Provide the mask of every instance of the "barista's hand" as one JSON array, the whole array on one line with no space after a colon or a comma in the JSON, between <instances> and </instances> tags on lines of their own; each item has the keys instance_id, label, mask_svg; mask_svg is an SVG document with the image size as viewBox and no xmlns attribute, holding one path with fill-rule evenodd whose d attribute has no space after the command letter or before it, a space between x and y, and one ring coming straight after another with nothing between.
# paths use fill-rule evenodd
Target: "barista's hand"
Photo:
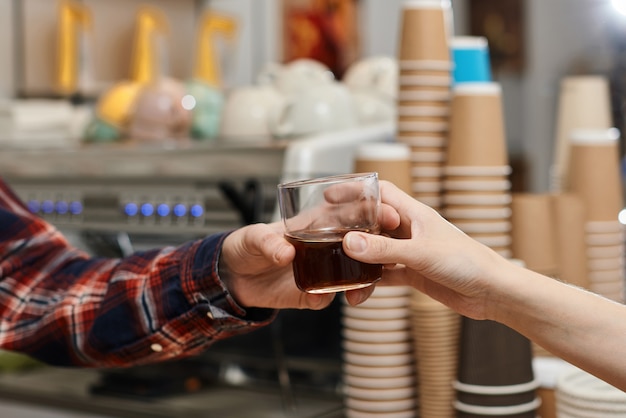
<instances>
[{"instance_id":1,"label":"barista's hand","mask_svg":"<svg viewBox=\"0 0 626 418\"><path fill-rule=\"evenodd\" d=\"M348 233L344 241L344 249L349 256L364 262L384 264L383 279L378 285L386 284L395 285L410 285L438 300L464 315L477 319L483 319L490 316L486 308L492 290L497 288L498 277L506 276L507 269L515 268L512 263L473 239L445 220L434 209L422 204L390 183L381 181L381 193L382 201L396 209L400 216L400 226L394 230L382 230L391 237L353 232Z\"/></svg>"},{"instance_id":2,"label":"barista's hand","mask_svg":"<svg viewBox=\"0 0 626 418\"><path fill-rule=\"evenodd\" d=\"M291 263L295 255L295 248L283 238L282 227L281 223L265 224L260 223L246 226L235 231L226 238L223 244L219 267L220 275L227 285L234 299L243 307L253 307L282 309L286 308L323 309L332 302L335 294L318 295L308 294L298 289L294 280Z\"/></svg>"}]
</instances>

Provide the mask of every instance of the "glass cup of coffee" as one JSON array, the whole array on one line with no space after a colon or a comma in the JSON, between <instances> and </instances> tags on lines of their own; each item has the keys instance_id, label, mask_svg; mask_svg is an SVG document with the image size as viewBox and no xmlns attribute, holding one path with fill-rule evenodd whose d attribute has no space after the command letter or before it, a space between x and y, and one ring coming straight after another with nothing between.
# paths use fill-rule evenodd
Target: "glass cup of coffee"
<instances>
[{"instance_id":1,"label":"glass cup of coffee","mask_svg":"<svg viewBox=\"0 0 626 418\"><path fill-rule=\"evenodd\" d=\"M380 196L377 172L340 175L278 184L278 190L280 210L285 229L285 238L295 246L296 252L293 267L296 285L304 292L317 294L338 292L370 286L381 278L383 265L362 263L347 256L343 250L342 243L344 235L350 231L361 231L376 234L380 233L378 218L380 203Z\"/></svg>"}]
</instances>

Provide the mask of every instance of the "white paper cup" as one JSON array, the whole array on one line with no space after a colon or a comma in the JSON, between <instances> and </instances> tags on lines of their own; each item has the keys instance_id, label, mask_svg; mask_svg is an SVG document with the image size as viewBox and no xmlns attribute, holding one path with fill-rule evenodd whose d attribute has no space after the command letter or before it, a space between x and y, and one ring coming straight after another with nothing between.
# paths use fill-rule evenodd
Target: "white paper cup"
<instances>
[{"instance_id":1,"label":"white paper cup","mask_svg":"<svg viewBox=\"0 0 626 418\"><path fill-rule=\"evenodd\" d=\"M368 366L364 366L348 363L343 363L342 366L344 374L357 377L361 377L373 379L398 379L402 381L401 379L408 378L414 379L415 373L414 364L404 364L397 366L374 367Z\"/></svg>"},{"instance_id":2,"label":"white paper cup","mask_svg":"<svg viewBox=\"0 0 626 418\"><path fill-rule=\"evenodd\" d=\"M365 330L358 330L344 327L342 330L342 334L344 338L354 341L377 343L388 343L406 341L412 339L409 330L405 329L397 331L386 331L376 332Z\"/></svg>"},{"instance_id":3,"label":"white paper cup","mask_svg":"<svg viewBox=\"0 0 626 418\"><path fill-rule=\"evenodd\" d=\"M365 308L358 306L355 307L347 305L341 307L343 314L349 317L360 319L382 320L406 318L411 314L406 307L385 309L375 308Z\"/></svg>"},{"instance_id":4,"label":"white paper cup","mask_svg":"<svg viewBox=\"0 0 626 418\"><path fill-rule=\"evenodd\" d=\"M345 411L346 418L380 418L380 413L376 412L368 412L347 408ZM415 409L406 409L408 410L393 412L385 412L385 418L415 418Z\"/></svg>"},{"instance_id":5,"label":"white paper cup","mask_svg":"<svg viewBox=\"0 0 626 418\"><path fill-rule=\"evenodd\" d=\"M503 193L499 195L495 195L467 194L457 194L447 193L443 196L443 200L446 205L507 205L511 203L512 199L511 195L507 193Z\"/></svg>"},{"instance_id":6,"label":"white paper cup","mask_svg":"<svg viewBox=\"0 0 626 418\"><path fill-rule=\"evenodd\" d=\"M625 247L621 243L616 245L602 246L594 246L587 248L587 256L589 259L604 258L611 258L622 257L626 256L625 251Z\"/></svg>"},{"instance_id":7,"label":"white paper cup","mask_svg":"<svg viewBox=\"0 0 626 418\"><path fill-rule=\"evenodd\" d=\"M344 394L353 398L377 401L381 401L405 399L416 395L416 388L409 386L401 388L391 388L385 389L379 388L375 389L363 388L346 385L344 388Z\"/></svg>"},{"instance_id":8,"label":"white paper cup","mask_svg":"<svg viewBox=\"0 0 626 418\"><path fill-rule=\"evenodd\" d=\"M587 234L586 239L587 244L591 246L605 246L624 244L624 232L619 232L617 233L601 233Z\"/></svg>"},{"instance_id":9,"label":"white paper cup","mask_svg":"<svg viewBox=\"0 0 626 418\"><path fill-rule=\"evenodd\" d=\"M437 107L431 106L409 106L401 105L397 107L397 115L401 117L404 116L410 116L433 117L448 117L450 113L450 110L448 106Z\"/></svg>"},{"instance_id":10,"label":"white paper cup","mask_svg":"<svg viewBox=\"0 0 626 418\"><path fill-rule=\"evenodd\" d=\"M508 219L511 215L511 208L500 208L488 209L484 208L478 209L467 209L447 208L443 211L445 216L452 219L475 219L479 220L490 219Z\"/></svg>"},{"instance_id":11,"label":"white paper cup","mask_svg":"<svg viewBox=\"0 0 626 418\"><path fill-rule=\"evenodd\" d=\"M411 189L413 193L436 193L442 191L442 185L440 181L418 181L413 181Z\"/></svg>"},{"instance_id":12,"label":"white paper cup","mask_svg":"<svg viewBox=\"0 0 626 418\"><path fill-rule=\"evenodd\" d=\"M617 233L625 231L625 226L617 220L613 221L589 221L585 223L585 231L591 233Z\"/></svg>"},{"instance_id":13,"label":"white paper cup","mask_svg":"<svg viewBox=\"0 0 626 418\"><path fill-rule=\"evenodd\" d=\"M501 234L495 235L476 234L471 237L481 243L487 246L492 247L505 247L511 245L512 240L510 235Z\"/></svg>"},{"instance_id":14,"label":"white paper cup","mask_svg":"<svg viewBox=\"0 0 626 418\"><path fill-rule=\"evenodd\" d=\"M385 415L393 412L404 411L410 408L414 408L416 404L416 398L412 397L408 399L387 401L373 401L350 398L345 399L345 403L348 408L352 408L356 410L380 413L385 413Z\"/></svg>"},{"instance_id":15,"label":"white paper cup","mask_svg":"<svg viewBox=\"0 0 626 418\"><path fill-rule=\"evenodd\" d=\"M344 340L342 344L344 351L357 354L376 355L391 355L411 353L414 348L410 342L386 343L366 343Z\"/></svg>"},{"instance_id":16,"label":"white paper cup","mask_svg":"<svg viewBox=\"0 0 626 418\"><path fill-rule=\"evenodd\" d=\"M365 388L376 389L397 388L401 388L415 385L416 379L415 374L408 374L403 376L381 377L366 377L350 374L345 369L343 377L346 384L356 387ZM366 375L367 371L365 371Z\"/></svg>"},{"instance_id":17,"label":"white paper cup","mask_svg":"<svg viewBox=\"0 0 626 418\"><path fill-rule=\"evenodd\" d=\"M348 352L344 352L343 355L345 362L356 365L377 367L398 366L410 364L414 363L414 356L410 353L390 355L367 355Z\"/></svg>"},{"instance_id":18,"label":"white paper cup","mask_svg":"<svg viewBox=\"0 0 626 418\"><path fill-rule=\"evenodd\" d=\"M399 84L402 86L412 86L416 85L420 86L440 86L449 87L452 82L451 76L449 75L434 76L426 75L399 75Z\"/></svg>"},{"instance_id":19,"label":"white paper cup","mask_svg":"<svg viewBox=\"0 0 626 418\"><path fill-rule=\"evenodd\" d=\"M445 135L437 136L429 136L417 134L411 134L401 133L397 138L397 140L410 146L415 147L439 147L444 148L447 142Z\"/></svg>"},{"instance_id":20,"label":"white paper cup","mask_svg":"<svg viewBox=\"0 0 626 418\"><path fill-rule=\"evenodd\" d=\"M507 165L501 166L449 166L449 165L444 168L444 173L448 176L507 176L511 174L512 170L511 166Z\"/></svg>"},{"instance_id":21,"label":"white paper cup","mask_svg":"<svg viewBox=\"0 0 626 418\"><path fill-rule=\"evenodd\" d=\"M446 155L443 151L439 152L433 151L413 151L411 154L411 161L415 163L417 162L426 163L440 163L445 161Z\"/></svg>"},{"instance_id":22,"label":"white paper cup","mask_svg":"<svg viewBox=\"0 0 626 418\"><path fill-rule=\"evenodd\" d=\"M511 189L511 184L509 180L475 181L453 180L444 180L444 187L446 190L467 191L507 191Z\"/></svg>"},{"instance_id":23,"label":"white paper cup","mask_svg":"<svg viewBox=\"0 0 626 418\"><path fill-rule=\"evenodd\" d=\"M512 226L511 221L480 222L472 221L455 221L454 224L460 229L467 234L496 233L510 233Z\"/></svg>"},{"instance_id":24,"label":"white paper cup","mask_svg":"<svg viewBox=\"0 0 626 418\"><path fill-rule=\"evenodd\" d=\"M411 175L413 179L426 178L441 178L443 172L442 167L432 166L424 166L420 167L412 167L411 171Z\"/></svg>"},{"instance_id":25,"label":"white paper cup","mask_svg":"<svg viewBox=\"0 0 626 418\"><path fill-rule=\"evenodd\" d=\"M405 101L411 102L416 101L444 101L448 102L451 100L452 94L450 91L415 91L411 90L401 89L398 93L398 101L402 102Z\"/></svg>"},{"instance_id":26,"label":"white paper cup","mask_svg":"<svg viewBox=\"0 0 626 418\"><path fill-rule=\"evenodd\" d=\"M447 121L443 122L409 121L398 121L397 126L398 130L402 132L444 132L448 131L449 127L449 123Z\"/></svg>"},{"instance_id":27,"label":"white paper cup","mask_svg":"<svg viewBox=\"0 0 626 418\"><path fill-rule=\"evenodd\" d=\"M448 60L443 60L439 61L435 60L400 60L398 63L400 70L431 70L448 71L453 68L453 62Z\"/></svg>"}]
</instances>

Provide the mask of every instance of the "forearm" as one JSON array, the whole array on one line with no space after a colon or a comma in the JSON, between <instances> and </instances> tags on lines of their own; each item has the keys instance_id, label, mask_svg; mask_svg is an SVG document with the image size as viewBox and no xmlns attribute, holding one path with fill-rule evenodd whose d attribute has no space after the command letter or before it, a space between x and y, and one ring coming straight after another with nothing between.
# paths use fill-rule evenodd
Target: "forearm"
<instances>
[{"instance_id":1,"label":"forearm","mask_svg":"<svg viewBox=\"0 0 626 418\"><path fill-rule=\"evenodd\" d=\"M2 321L0 332L0 347L25 352L48 363L68 366L119 367L165 360L195 354L205 349L214 341L251 330L266 323L272 315L266 311L252 318L234 302L218 276L216 262L223 237L219 235L179 247L151 251L116 260L93 259L67 245L55 231L48 231L53 235L26 242L1 261L2 279L0 297L0 317Z\"/></svg>"},{"instance_id":2,"label":"forearm","mask_svg":"<svg viewBox=\"0 0 626 418\"><path fill-rule=\"evenodd\" d=\"M590 372L622 389L626 389L626 310L626 306L609 300L587 291L525 269L512 265L506 267L504 285L494 291L491 315L494 319L511 327L561 358Z\"/></svg>"}]
</instances>

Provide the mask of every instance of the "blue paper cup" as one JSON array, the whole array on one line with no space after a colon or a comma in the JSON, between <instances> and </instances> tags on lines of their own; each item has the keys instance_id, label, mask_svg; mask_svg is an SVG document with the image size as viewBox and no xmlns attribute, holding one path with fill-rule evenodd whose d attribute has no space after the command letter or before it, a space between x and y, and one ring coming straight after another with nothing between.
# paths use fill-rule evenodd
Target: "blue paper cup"
<instances>
[{"instance_id":1,"label":"blue paper cup","mask_svg":"<svg viewBox=\"0 0 626 418\"><path fill-rule=\"evenodd\" d=\"M454 37L450 43L452 51L451 53L454 64L453 73L453 83L457 84L467 82L488 82L492 80L488 45L485 37Z\"/></svg>"}]
</instances>

